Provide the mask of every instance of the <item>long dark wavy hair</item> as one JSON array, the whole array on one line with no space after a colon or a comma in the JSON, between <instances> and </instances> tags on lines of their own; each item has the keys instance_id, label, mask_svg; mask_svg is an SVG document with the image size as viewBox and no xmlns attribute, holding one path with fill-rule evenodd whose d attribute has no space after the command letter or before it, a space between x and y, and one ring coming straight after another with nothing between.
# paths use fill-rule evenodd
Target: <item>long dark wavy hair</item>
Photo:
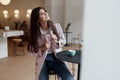
<instances>
[{"instance_id":1,"label":"long dark wavy hair","mask_svg":"<svg viewBox=\"0 0 120 80\"><path fill-rule=\"evenodd\" d=\"M29 40L27 48L28 51L33 53L33 52L37 53L39 49L39 46L37 41L39 36L40 37L41 37L41 33L40 30L41 24L39 20L39 13L40 9L44 9L46 11L43 7L39 7L35 8L32 10L30 22L30 31ZM59 41L59 37L60 38L56 29L52 21L50 20L48 20L47 23L48 27L50 27L53 31L53 32L57 37Z\"/></svg>"}]
</instances>

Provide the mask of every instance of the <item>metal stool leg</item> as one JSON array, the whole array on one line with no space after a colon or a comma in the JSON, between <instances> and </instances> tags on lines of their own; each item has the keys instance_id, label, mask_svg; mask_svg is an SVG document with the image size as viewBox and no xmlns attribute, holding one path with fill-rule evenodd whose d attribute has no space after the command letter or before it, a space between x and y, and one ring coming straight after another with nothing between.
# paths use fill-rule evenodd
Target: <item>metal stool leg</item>
<instances>
[{"instance_id":1,"label":"metal stool leg","mask_svg":"<svg viewBox=\"0 0 120 80\"><path fill-rule=\"evenodd\" d=\"M72 63L72 71L73 77L75 74L75 65L76 64Z\"/></svg>"}]
</instances>

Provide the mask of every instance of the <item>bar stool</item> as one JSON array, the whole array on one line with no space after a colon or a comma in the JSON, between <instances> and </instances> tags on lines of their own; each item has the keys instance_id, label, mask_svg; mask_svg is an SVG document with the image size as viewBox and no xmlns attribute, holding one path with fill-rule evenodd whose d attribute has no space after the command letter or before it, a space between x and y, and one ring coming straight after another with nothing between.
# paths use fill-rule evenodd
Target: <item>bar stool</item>
<instances>
[{"instance_id":1,"label":"bar stool","mask_svg":"<svg viewBox=\"0 0 120 80\"><path fill-rule=\"evenodd\" d=\"M74 46L76 42L74 41L78 41L78 43L79 45L81 41L80 37L80 33L79 32L77 37L73 37L71 40L71 45L74 44Z\"/></svg>"},{"instance_id":2,"label":"bar stool","mask_svg":"<svg viewBox=\"0 0 120 80\"><path fill-rule=\"evenodd\" d=\"M24 46L22 39L18 38L14 38L16 39L12 39L13 43L13 56L15 56L22 55L20 56L25 55Z\"/></svg>"},{"instance_id":3,"label":"bar stool","mask_svg":"<svg viewBox=\"0 0 120 80\"><path fill-rule=\"evenodd\" d=\"M55 76L55 80L61 80L59 76L53 71L49 71L49 75L54 75Z\"/></svg>"}]
</instances>

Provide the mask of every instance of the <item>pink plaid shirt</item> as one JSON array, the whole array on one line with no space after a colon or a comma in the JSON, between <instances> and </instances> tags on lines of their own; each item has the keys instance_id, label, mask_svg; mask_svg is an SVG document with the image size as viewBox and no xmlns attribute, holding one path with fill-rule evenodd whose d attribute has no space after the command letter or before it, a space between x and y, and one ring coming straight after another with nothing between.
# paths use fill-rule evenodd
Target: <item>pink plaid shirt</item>
<instances>
[{"instance_id":1,"label":"pink plaid shirt","mask_svg":"<svg viewBox=\"0 0 120 80\"><path fill-rule=\"evenodd\" d=\"M36 53L31 53L31 55L36 57L35 73L35 80L39 80L39 75L42 68L42 66L46 57L47 54L51 51L53 51L55 55L59 52L62 51L62 47L66 44L66 40L64 35L60 24L58 23L54 23L55 26L60 37L59 44L58 46L57 44L52 38L51 42L52 46L51 44L51 49L47 49L43 52L42 53L40 48L39 50L36 55ZM40 36L38 39L38 44L41 46L44 42L42 41L51 40L47 38L49 37L46 37L46 35L42 35L42 39ZM51 35L52 34L52 30L51 29L49 34Z\"/></svg>"}]
</instances>

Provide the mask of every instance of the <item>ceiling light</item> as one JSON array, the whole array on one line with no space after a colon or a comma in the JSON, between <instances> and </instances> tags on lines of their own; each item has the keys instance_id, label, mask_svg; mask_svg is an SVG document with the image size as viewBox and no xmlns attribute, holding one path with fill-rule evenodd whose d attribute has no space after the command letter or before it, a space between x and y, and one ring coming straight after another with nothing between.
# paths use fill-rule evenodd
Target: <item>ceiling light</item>
<instances>
[{"instance_id":1,"label":"ceiling light","mask_svg":"<svg viewBox=\"0 0 120 80\"><path fill-rule=\"evenodd\" d=\"M19 14L19 10L17 8L15 11L14 9L14 14Z\"/></svg>"},{"instance_id":2,"label":"ceiling light","mask_svg":"<svg viewBox=\"0 0 120 80\"><path fill-rule=\"evenodd\" d=\"M7 10L3 10L3 14L6 15L8 14L8 11Z\"/></svg>"},{"instance_id":3,"label":"ceiling light","mask_svg":"<svg viewBox=\"0 0 120 80\"><path fill-rule=\"evenodd\" d=\"M31 14L32 10L33 9L28 9L27 12L29 14Z\"/></svg>"},{"instance_id":4,"label":"ceiling light","mask_svg":"<svg viewBox=\"0 0 120 80\"><path fill-rule=\"evenodd\" d=\"M0 1L2 5L6 5L10 4L10 1L12 0L0 0Z\"/></svg>"}]
</instances>

